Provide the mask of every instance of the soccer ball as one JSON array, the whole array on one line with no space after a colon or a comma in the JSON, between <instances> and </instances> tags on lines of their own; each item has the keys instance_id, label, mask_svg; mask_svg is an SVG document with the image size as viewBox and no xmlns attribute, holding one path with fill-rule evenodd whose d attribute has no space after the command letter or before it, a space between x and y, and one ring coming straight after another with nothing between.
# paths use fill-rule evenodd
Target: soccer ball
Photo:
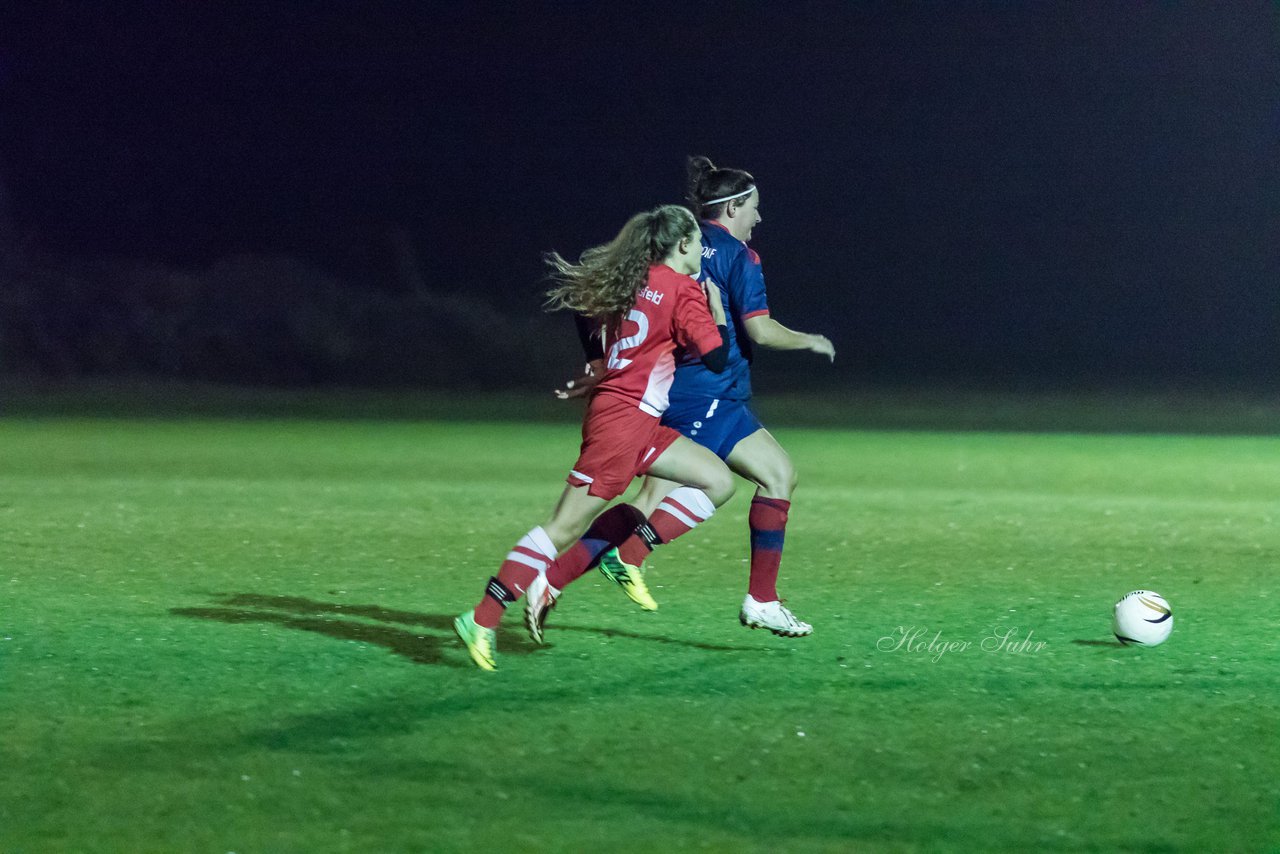
<instances>
[{"instance_id":1,"label":"soccer ball","mask_svg":"<svg viewBox=\"0 0 1280 854\"><path fill-rule=\"evenodd\" d=\"M1161 595L1150 591L1138 590L1125 595L1114 606L1113 631L1117 639L1124 645L1155 646L1161 644L1169 637L1173 627L1173 619L1170 605Z\"/></svg>"}]
</instances>

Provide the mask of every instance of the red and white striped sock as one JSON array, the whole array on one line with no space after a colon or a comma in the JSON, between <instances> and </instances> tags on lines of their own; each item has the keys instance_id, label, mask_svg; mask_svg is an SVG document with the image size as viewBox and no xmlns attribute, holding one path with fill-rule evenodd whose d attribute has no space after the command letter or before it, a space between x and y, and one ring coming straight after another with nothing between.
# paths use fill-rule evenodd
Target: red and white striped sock
<instances>
[{"instance_id":1,"label":"red and white striped sock","mask_svg":"<svg viewBox=\"0 0 1280 854\"><path fill-rule=\"evenodd\" d=\"M536 576L547 569L556 558L557 550L544 529L540 526L533 529L516 543L502 564L496 577L491 579L485 594L475 608L476 623L487 628L496 628L507 605L519 599Z\"/></svg>"},{"instance_id":2,"label":"red and white striped sock","mask_svg":"<svg viewBox=\"0 0 1280 854\"><path fill-rule=\"evenodd\" d=\"M705 493L694 487L683 486L674 490L665 497L649 518L649 524L656 538L652 545L639 534L634 535L619 547L619 555L624 562L639 567L647 557L654 545L670 542L686 533L712 516L716 508Z\"/></svg>"}]
</instances>

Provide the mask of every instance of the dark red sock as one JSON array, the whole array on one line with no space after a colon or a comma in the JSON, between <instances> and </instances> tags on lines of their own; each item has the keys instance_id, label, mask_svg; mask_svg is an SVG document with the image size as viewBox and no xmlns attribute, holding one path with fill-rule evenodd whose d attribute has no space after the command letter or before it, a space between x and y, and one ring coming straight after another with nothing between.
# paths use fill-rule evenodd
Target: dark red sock
<instances>
[{"instance_id":1,"label":"dark red sock","mask_svg":"<svg viewBox=\"0 0 1280 854\"><path fill-rule=\"evenodd\" d=\"M634 534L618 547L620 557L623 562L635 566L641 566L653 548L640 534Z\"/></svg>"},{"instance_id":2,"label":"dark red sock","mask_svg":"<svg viewBox=\"0 0 1280 854\"><path fill-rule=\"evenodd\" d=\"M558 590L562 590L570 583L587 572L592 561L591 549L581 539L568 550L549 566L547 573L547 580L550 585Z\"/></svg>"},{"instance_id":3,"label":"dark red sock","mask_svg":"<svg viewBox=\"0 0 1280 854\"><path fill-rule=\"evenodd\" d=\"M776 585L784 543L784 537L790 502L785 500L764 497L757 495L752 502L749 514L750 540L751 550L749 594L759 602L776 601L778 597Z\"/></svg>"},{"instance_id":4,"label":"dark red sock","mask_svg":"<svg viewBox=\"0 0 1280 854\"><path fill-rule=\"evenodd\" d=\"M626 503L616 505L606 510L596 518L583 536L551 565L546 574L549 585L560 590L584 574L596 564L601 554L625 540L645 520L637 508Z\"/></svg>"}]
</instances>

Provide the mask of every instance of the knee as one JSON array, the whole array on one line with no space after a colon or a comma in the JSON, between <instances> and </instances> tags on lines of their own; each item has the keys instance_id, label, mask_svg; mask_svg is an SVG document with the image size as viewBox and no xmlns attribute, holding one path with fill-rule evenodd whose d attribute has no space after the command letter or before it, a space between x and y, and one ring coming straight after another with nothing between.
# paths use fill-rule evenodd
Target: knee
<instances>
[{"instance_id":1,"label":"knee","mask_svg":"<svg viewBox=\"0 0 1280 854\"><path fill-rule=\"evenodd\" d=\"M761 479L760 485L770 494L779 497L788 498L795 489L798 482L798 473L787 456L783 455L776 460Z\"/></svg>"},{"instance_id":2,"label":"knee","mask_svg":"<svg viewBox=\"0 0 1280 854\"><path fill-rule=\"evenodd\" d=\"M733 496L736 486L733 475L727 468L722 468L715 476L709 479L704 491L716 507L722 506Z\"/></svg>"}]
</instances>

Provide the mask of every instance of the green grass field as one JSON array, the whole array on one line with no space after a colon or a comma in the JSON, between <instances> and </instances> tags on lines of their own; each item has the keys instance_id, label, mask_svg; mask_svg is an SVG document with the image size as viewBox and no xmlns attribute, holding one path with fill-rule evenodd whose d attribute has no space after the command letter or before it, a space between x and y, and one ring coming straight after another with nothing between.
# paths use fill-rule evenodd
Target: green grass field
<instances>
[{"instance_id":1,"label":"green grass field","mask_svg":"<svg viewBox=\"0 0 1280 854\"><path fill-rule=\"evenodd\" d=\"M1280 439L1265 437L775 429L801 472L779 588L815 635L794 641L742 629L735 618L745 587L747 485L707 526L653 556L650 579L662 609L644 614L594 572L567 592L549 626L549 647L532 646L513 611L499 637L499 672L477 671L449 628L453 615L472 606L511 543L547 514L577 449L574 424L399 420L26 417L0 422L0 852L628 851L1275 851L1280 844L1280 607L1274 580L1280 553ZM1121 648L1109 638L1109 607L1122 593L1147 586L1171 600L1177 625L1169 642L1156 649ZM917 648L894 647L904 633L919 632Z\"/></svg>"}]
</instances>

